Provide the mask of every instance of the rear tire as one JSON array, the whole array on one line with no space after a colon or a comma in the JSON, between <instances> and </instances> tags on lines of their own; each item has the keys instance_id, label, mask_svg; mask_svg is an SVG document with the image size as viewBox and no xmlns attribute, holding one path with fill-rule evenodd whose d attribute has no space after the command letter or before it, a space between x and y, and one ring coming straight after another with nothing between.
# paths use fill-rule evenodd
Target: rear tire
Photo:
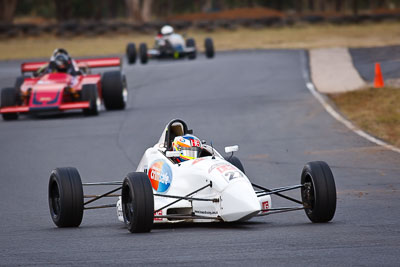
<instances>
[{"instance_id":1,"label":"rear tire","mask_svg":"<svg viewBox=\"0 0 400 267\"><path fill-rule=\"evenodd\" d=\"M27 78L31 78L28 76L25 75L17 77L16 81L14 86L16 90L20 90L21 85L23 84L25 79Z\"/></svg>"},{"instance_id":2,"label":"rear tire","mask_svg":"<svg viewBox=\"0 0 400 267\"><path fill-rule=\"evenodd\" d=\"M85 116L95 116L99 114L100 100L98 96L98 92L97 87L95 84L86 84L82 86L81 97L82 101L89 101L90 105L90 107L86 109L82 109Z\"/></svg>"},{"instance_id":3,"label":"rear tire","mask_svg":"<svg viewBox=\"0 0 400 267\"><path fill-rule=\"evenodd\" d=\"M128 92L127 93L126 79L124 75L122 75L120 71L110 71L112 72L107 72L103 74L101 82L102 84L102 92L104 104L107 110L120 110L124 109L126 105Z\"/></svg>"},{"instance_id":4,"label":"rear tire","mask_svg":"<svg viewBox=\"0 0 400 267\"><path fill-rule=\"evenodd\" d=\"M154 198L151 184L147 175L142 172L133 172L128 174L124 180L122 188L122 207L125 224L131 233L137 233L150 232L153 226L154 214Z\"/></svg>"},{"instance_id":5,"label":"rear tire","mask_svg":"<svg viewBox=\"0 0 400 267\"><path fill-rule=\"evenodd\" d=\"M126 51L126 53L129 65L130 64L135 64L137 56L136 47L134 43L128 43Z\"/></svg>"},{"instance_id":6,"label":"rear tire","mask_svg":"<svg viewBox=\"0 0 400 267\"><path fill-rule=\"evenodd\" d=\"M301 190L302 201L304 206L307 217L314 223L321 223L330 221L334 216L336 208L336 189L333 175L328 164L322 161L308 162L304 167L301 176L301 184L305 186Z\"/></svg>"},{"instance_id":7,"label":"rear tire","mask_svg":"<svg viewBox=\"0 0 400 267\"><path fill-rule=\"evenodd\" d=\"M194 48L195 49L194 52L188 54L188 58L192 60L196 58L197 54L195 40L192 38L190 38L186 40L186 47Z\"/></svg>"},{"instance_id":8,"label":"rear tire","mask_svg":"<svg viewBox=\"0 0 400 267\"><path fill-rule=\"evenodd\" d=\"M146 64L148 62L147 45L145 43L141 43L139 47L140 60L142 64Z\"/></svg>"},{"instance_id":9,"label":"rear tire","mask_svg":"<svg viewBox=\"0 0 400 267\"><path fill-rule=\"evenodd\" d=\"M83 216L83 191L81 178L77 169L70 167L65 168L57 168L52 171L49 180L48 197L50 213L53 221L58 227L77 227L81 224Z\"/></svg>"},{"instance_id":10,"label":"rear tire","mask_svg":"<svg viewBox=\"0 0 400 267\"><path fill-rule=\"evenodd\" d=\"M233 156L231 157L227 157L224 159L236 167L240 170L245 174L244 168L241 162L237 157Z\"/></svg>"},{"instance_id":11,"label":"rear tire","mask_svg":"<svg viewBox=\"0 0 400 267\"><path fill-rule=\"evenodd\" d=\"M8 107L16 106L17 104L17 94L15 88L3 88L1 92L1 108ZM17 113L2 113L2 115L3 119L7 121L12 120L17 120L19 114Z\"/></svg>"},{"instance_id":12,"label":"rear tire","mask_svg":"<svg viewBox=\"0 0 400 267\"><path fill-rule=\"evenodd\" d=\"M213 40L210 38L206 38L205 41L205 49L206 57L209 58L213 58L215 53L214 50Z\"/></svg>"}]
</instances>

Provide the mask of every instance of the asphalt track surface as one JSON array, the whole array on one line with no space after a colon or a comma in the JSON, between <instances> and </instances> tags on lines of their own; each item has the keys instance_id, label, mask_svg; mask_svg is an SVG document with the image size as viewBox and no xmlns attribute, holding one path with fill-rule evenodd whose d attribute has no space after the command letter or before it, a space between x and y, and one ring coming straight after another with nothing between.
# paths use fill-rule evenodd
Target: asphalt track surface
<instances>
[{"instance_id":1,"label":"asphalt track surface","mask_svg":"<svg viewBox=\"0 0 400 267\"><path fill-rule=\"evenodd\" d=\"M350 265L383 266L398 266L400 243L400 154L379 147L356 135L330 116L306 88L304 74L307 69L304 51L291 50L220 52L213 61L200 56L195 61L161 62L154 61L146 65L125 66L129 87L129 102L126 111L103 112L97 117L84 117L79 113L69 113L61 116L25 117L13 122L0 121L1 162L0 213L0 265L121 265L247 265L346 266ZM235 153L242 161L251 181L270 187L299 184L302 167L308 161L323 160L329 163L335 176L338 195L337 211L331 223L315 224L310 222L303 211L260 217L245 223L227 224L181 224L157 226L148 234L130 234L117 219L115 209L93 210L85 211L82 226L75 229L57 229L50 219L47 200L47 185L50 172L55 167L76 166L85 182L122 180L125 174L134 170L145 149L157 141L163 128L170 119L183 118L198 137L212 142L217 150L223 151L225 145L240 144L240 151ZM12 84L18 72L19 61L0 62L0 79L2 88ZM282 200L273 200L272 205L286 206L290 204Z\"/></svg>"}]
</instances>

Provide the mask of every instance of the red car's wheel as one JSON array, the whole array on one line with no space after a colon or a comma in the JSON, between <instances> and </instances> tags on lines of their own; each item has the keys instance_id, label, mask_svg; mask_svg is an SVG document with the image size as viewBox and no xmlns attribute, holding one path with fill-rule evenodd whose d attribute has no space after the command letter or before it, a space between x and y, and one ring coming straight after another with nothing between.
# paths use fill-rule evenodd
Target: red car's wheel
<instances>
[{"instance_id":1,"label":"red car's wheel","mask_svg":"<svg viewBox=\"0 0 400 267\"><path fill-rule=\"evenodd\" d=\"M102 92L104 104L107 110L120 110L126 108L127 97L128 95L126 79L124 75L122 75L120 71L111 71L103 74L101 82L102 84Z\"/></svg>"},{"instance_id":2,"label":"red car's wheel","mask_svg":"<svg viewBox=\"0 0 400 267\"><path fill-rule=\"evenodd\" d=\"M99 114L100 104L101 106L101 101L99 97L98 98L98 93L97 86L94 84L86 84L82 86L81 97L82 101L89 101L90 105L90 107L86 109L83 110L85 116L94 116Z\"/></svg>"},{"instance_id":3,"label":"red car's wheel","mask_svg":"<svg viewBox=\"0 0 400 267\"><path fill-rule=\"evenodd\" d=\"M15 88L3 88L1 92L1 108L15 106L17 105L17 94ZM18 113L2 113L2 116L4 120L17 120L18 118Z\"/></svg>"}]
</instances>

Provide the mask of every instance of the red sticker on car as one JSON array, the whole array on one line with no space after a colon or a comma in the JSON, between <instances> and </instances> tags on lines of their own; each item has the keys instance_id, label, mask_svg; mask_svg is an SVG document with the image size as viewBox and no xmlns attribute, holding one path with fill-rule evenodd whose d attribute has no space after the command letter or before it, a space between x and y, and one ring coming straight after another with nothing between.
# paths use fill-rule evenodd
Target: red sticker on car
<instances>
[{"instance_id":1,"label":"red sticker on car","mask_svg":"<svg viewBox=\"0 0 400 267\"><path fill-rule=\"evenodd\" d=\"M190 139L191 143L191 146L194 147L200 147L200 141L195 139Z\"/></svg>"},{"instance_id":2,"label":"red sticker on car","mask_svg":"<svg viewBox=\"0 0 400 267\"><path fill-rule=\"evenodd\" d=\"M262 203L262 207L263 213L268 212L267 210L269 209L269 202L267 201L263 202Z\"/></svg>"},{"instance_id":3,"label":"red sticker on car","mask_svg":"<svg viewBox=\"0 0 400 267\"><path fill-rule=\"evenodd\" d=\"M159 216L163 215L162 210L159 211L154 213L154 216ZM154 221L161 221L164 219L162 218L154 218Z\"/></svg>"}]
</instances>

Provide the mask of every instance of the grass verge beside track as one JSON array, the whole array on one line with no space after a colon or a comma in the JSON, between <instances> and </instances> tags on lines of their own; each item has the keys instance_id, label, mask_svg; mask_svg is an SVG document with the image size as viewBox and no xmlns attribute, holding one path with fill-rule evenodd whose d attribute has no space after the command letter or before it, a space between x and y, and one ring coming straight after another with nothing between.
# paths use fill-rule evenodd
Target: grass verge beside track
<instances>
[{"instance_id":1,"label":"grass verge beside track","mask_svg":"<svg viewBox=\"0 0 400 267\"><path fill-rule=\"evenodd\" d=\"M400 44L400 22L386 22L384 23L369 23L354 25L332 25L328 24L316 25L297 25L290 27L277 27L256 29L242 28L233 31L219 29L213 32L208 32L197 30L187 30L187 36L196 38L197 46L201 52L204 48L204 37L213 37L216 50L259 49L266 49L271 48L288 49L327 47L364 47L393 45ZM0 60L39 58L47 58L56 47L65 47L74 57L119 54L124 54L127 42L135 42L137 46L142 42L146 42L150 48L153 44L155 33L147 34L133 33L129 34L112 34L101 36L70 36L56 37L52 35L48 35L37 37L22 37L0 40Z\"/></svg>"},{"instance_id":2,"label":"grass verge beside track","mask_svg":"<svg viewBox=\"0 0 400 267\"><path fill-rule=\"evenodd\" d=\"M362 90L338 94L331 94L330 97L342 113L355 124L363 130L381 139L400 148L400 89L396 88L385 87L380 89L370 88Z\"/></svg>"}]
</instances>

